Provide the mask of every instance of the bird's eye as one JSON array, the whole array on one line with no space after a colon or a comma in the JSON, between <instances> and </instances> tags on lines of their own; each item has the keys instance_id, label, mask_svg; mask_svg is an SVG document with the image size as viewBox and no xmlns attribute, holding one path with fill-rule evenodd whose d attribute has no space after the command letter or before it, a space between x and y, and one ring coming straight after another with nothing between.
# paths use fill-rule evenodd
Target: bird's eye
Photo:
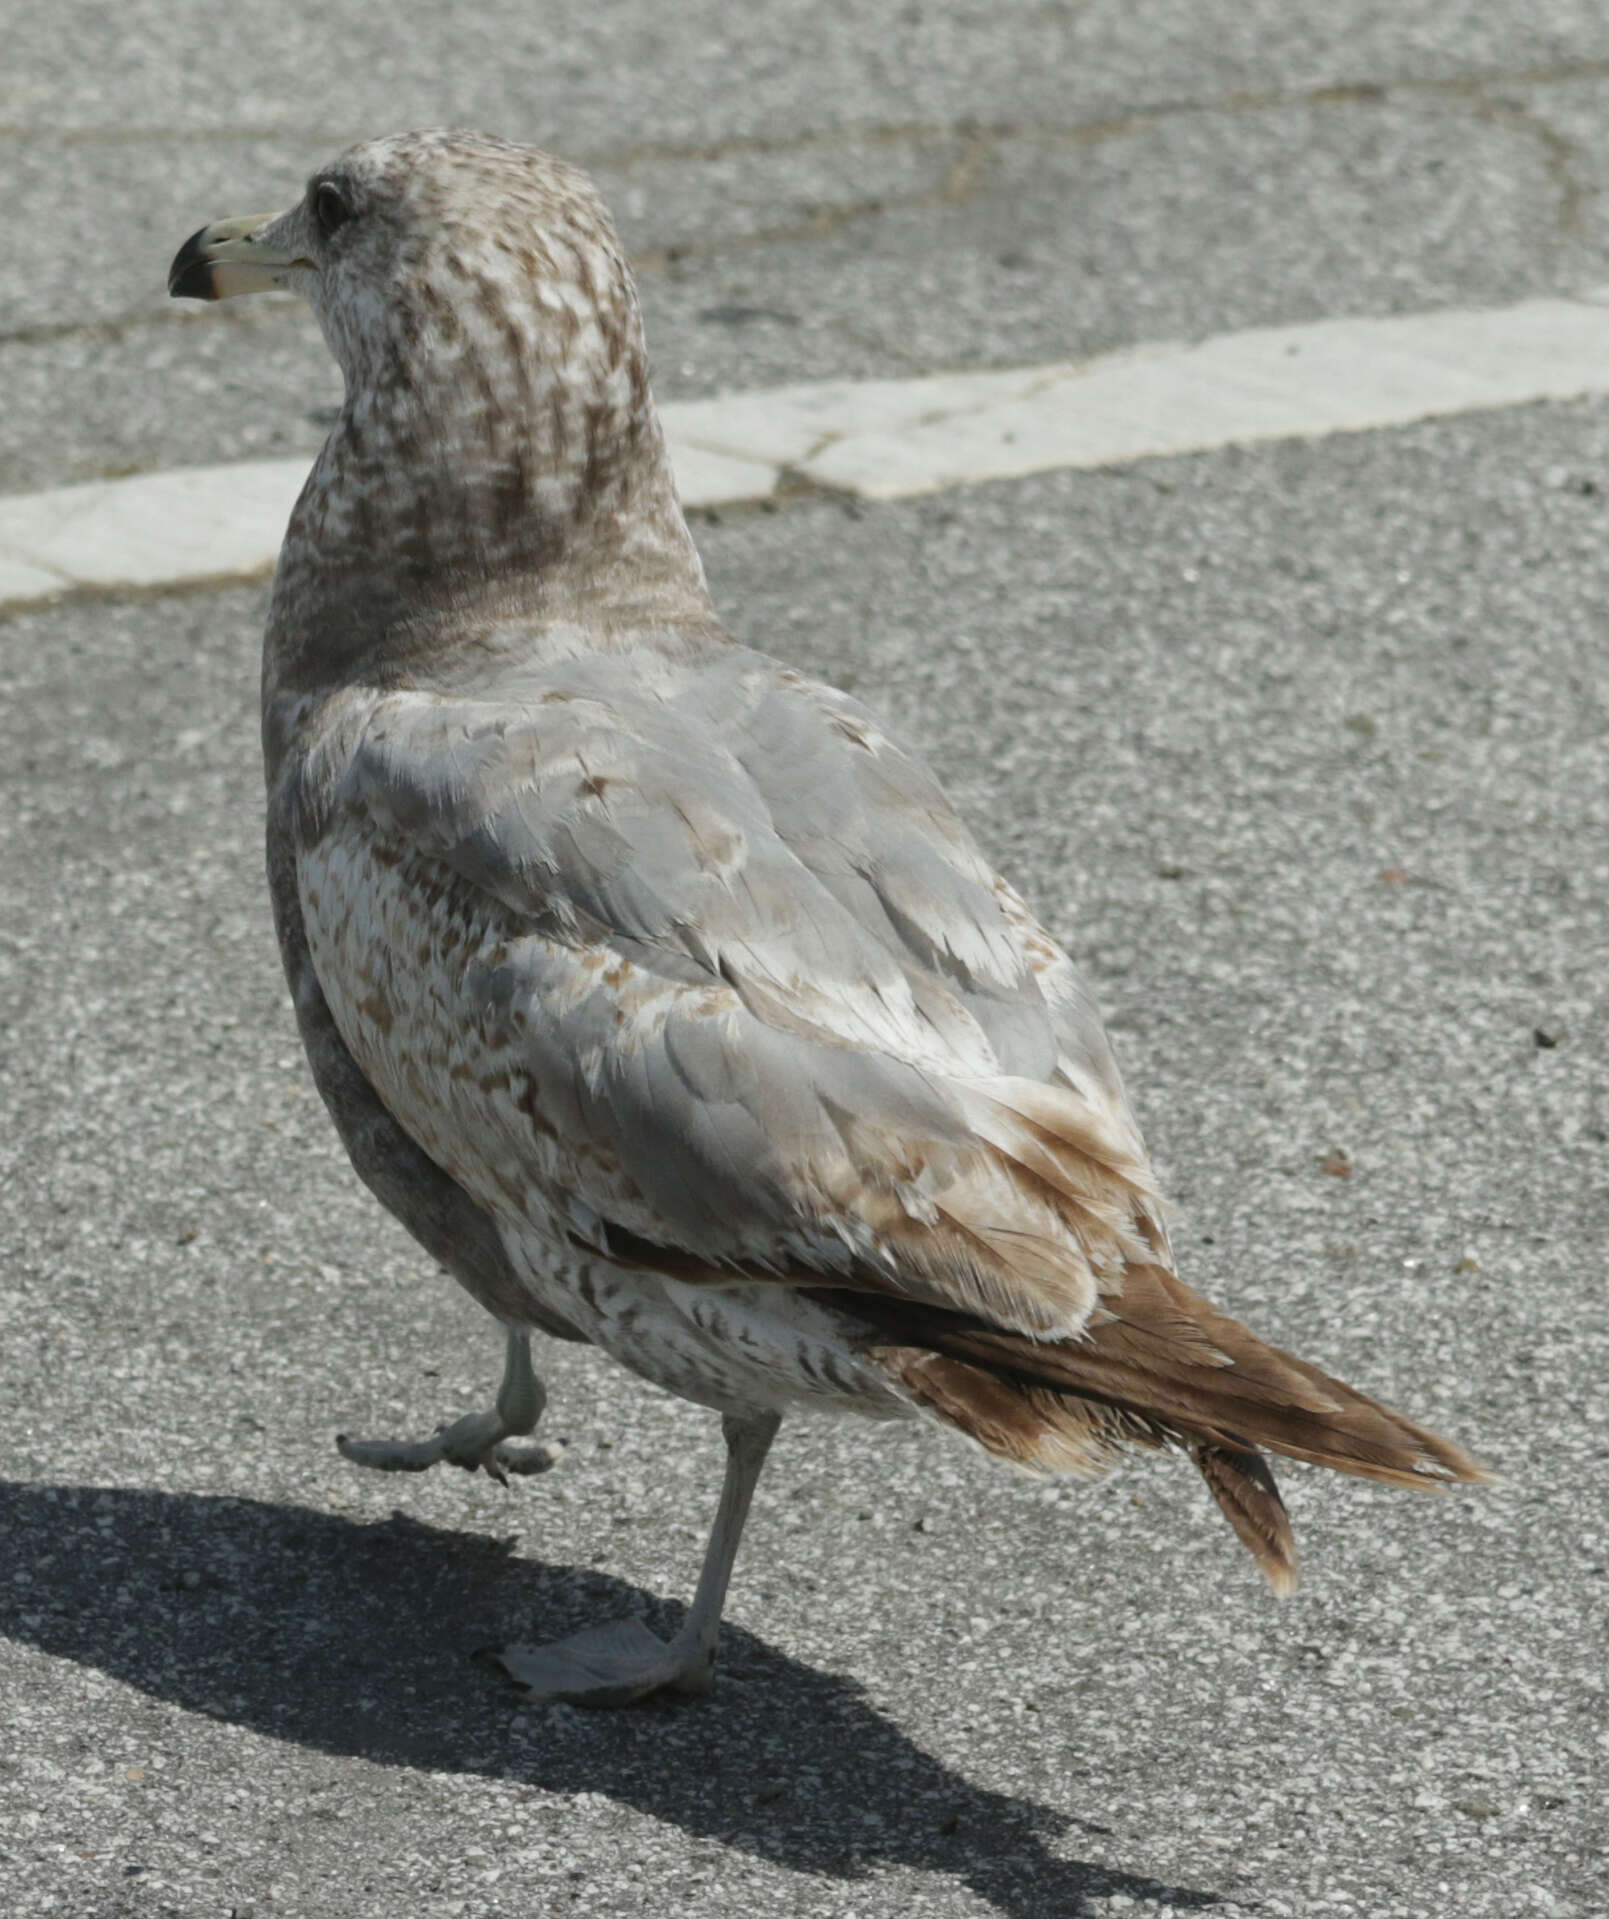
<instances>
[{"instance_id":1,"label":"bird's eye","mask_svg":"<svg viewBox=\"0 0 1609 1919\"><path fill-rule=\"evenodd\" d=\"M330 182L323 182L316 189L313 202L314 219L326 239L353 217L351 208L338 188Z\"/></svg>"}]
</instances>

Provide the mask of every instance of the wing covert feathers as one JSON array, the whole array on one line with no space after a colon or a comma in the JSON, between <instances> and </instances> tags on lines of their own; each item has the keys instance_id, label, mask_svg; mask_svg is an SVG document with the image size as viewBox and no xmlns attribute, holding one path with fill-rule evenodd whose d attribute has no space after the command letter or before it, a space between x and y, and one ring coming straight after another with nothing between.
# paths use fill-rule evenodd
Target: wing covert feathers
<instances>
[{"instance_id":1,"label":"wing covert feathers","mask_svg":"<svg viewBox=\"0 0 1609 1919\"><path fill-rule=\"evenodd\" d=\"M910 1302L867 1296L840 1299L845 1309L870 1325L868 1348L908 1396L1000 1457L1034 1468L1089 1474L1102 1472L1126 1443L1178 1446L1189 1453L1227 1519L1279 1593L1296 1584L1296 1555L1286 1510L1259 1448L1392 1485L1434 1489L1490 1477L1465 1451L1305 1362L1273 1347L1194 1293L1164 1266L1131 1267L1120 1291L1104 1296L1081 1337L1046 1342Z\"/></svg>"}]
</instances>

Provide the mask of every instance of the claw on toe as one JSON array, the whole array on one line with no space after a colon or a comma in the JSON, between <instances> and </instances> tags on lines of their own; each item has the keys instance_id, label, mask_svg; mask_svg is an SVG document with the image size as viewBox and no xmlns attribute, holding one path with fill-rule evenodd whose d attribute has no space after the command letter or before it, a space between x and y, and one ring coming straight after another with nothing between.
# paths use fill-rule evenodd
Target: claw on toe
<instances>
[{"instance_id":1,"label":"claw on toe","mask_svg":"<svg viewBox=\"0 0 1609 1919\"><path fill-rule=\"evenodd\" d=\"M484 1452L473 1456L452 1450L444 1455L448 1462L472 1473L478 1468L506 1487L510 1476L533 1476L551 1470L564 1455L563 1445L505 1440Z\"/></svg>"},{"instance_id":2,"label":"claw on toe","mask_svg":"<svg viewBox=\"0 0 1609 1919\"><path fill-rule=\"evenodd\" d=\"M496 1450L498 1460L505 1472L521 1476L533 1476L550 1470L560 1463L566 1451L561 1442L543 1443L510 1439L501 1443Z\"/></svg>"}]
</instances>

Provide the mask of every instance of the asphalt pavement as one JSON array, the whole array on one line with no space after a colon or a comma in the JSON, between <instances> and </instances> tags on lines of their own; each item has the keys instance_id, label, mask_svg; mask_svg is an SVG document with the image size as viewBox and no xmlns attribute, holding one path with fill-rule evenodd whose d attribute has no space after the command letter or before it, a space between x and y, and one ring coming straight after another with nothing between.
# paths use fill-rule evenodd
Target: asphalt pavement
<instances>
[{"instance_id":1,"label":"asphalt pavement","mask_svg":"<svg viewBox=\"0 0 1609 1919\"><path fill-rule=\"evenodd\" d=\"M1609 1467L1605 1031L1609 970L1608 405L1593 401L967 488L880 506L815 497L698 517L716 601L738 636L851 688L916 743L1093 981L1169 1192L1185 1277L1263 1332L1461 1440L1505 1475L1501 1487L1432 1500L1286 1468L1306 1583L1274 1602L1182 1460L1142 1458L1095 1488L1017 1478L934 1432L795 1422L783 1429L739 1560L714 1698L605 1716L527 1706L476 1652L633 1609L665 1628L690 1595L720 1476L715 1422L569 1346L541 1352L560 1466L510 1490L457 1474L365 1476L336 1456L335 1433L419 1433L488 1399L500 1341L351 1176L302 1063L265 908L255 726L263 589L76 599L0 623L0 1907L73 1919L517 1919L558 1914L978 1919L1213 1912L1371 1919L1592 1919L1609 1910ZM0 491L315 448L339 389L308 315L274 298L192 314L162 298L170 254L204 220L288 201L313 163L369 132L453 120L548 144L593 167L638 261L659 391L677 399L793 381L1010 366L1267 323L1499 303L1609 283L1609 15L1596 3L1112 0L1105 4L425 6L16 6L0 83Z\"/></svg>"}]
</instances>

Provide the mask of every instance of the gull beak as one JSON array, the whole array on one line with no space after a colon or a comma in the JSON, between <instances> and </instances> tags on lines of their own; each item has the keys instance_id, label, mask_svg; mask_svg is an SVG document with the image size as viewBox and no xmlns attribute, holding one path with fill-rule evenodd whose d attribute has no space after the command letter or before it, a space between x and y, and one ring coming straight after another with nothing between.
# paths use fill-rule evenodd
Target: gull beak
<instances>
[{"instance_id":1,"label":"gull beak","mask_svg":"<svg viewBox=\"0 0 1609 1919\"><path fill-rule=\"evenodd\" d=\"M222 220L199 230L185 242L171 264L167 283L170 296L211 301L285 286L290 270L311 268L315 263L305 257L258 243L253 236L278 217L273 214L259 214Z\"/></svg>"}]
</instances>

